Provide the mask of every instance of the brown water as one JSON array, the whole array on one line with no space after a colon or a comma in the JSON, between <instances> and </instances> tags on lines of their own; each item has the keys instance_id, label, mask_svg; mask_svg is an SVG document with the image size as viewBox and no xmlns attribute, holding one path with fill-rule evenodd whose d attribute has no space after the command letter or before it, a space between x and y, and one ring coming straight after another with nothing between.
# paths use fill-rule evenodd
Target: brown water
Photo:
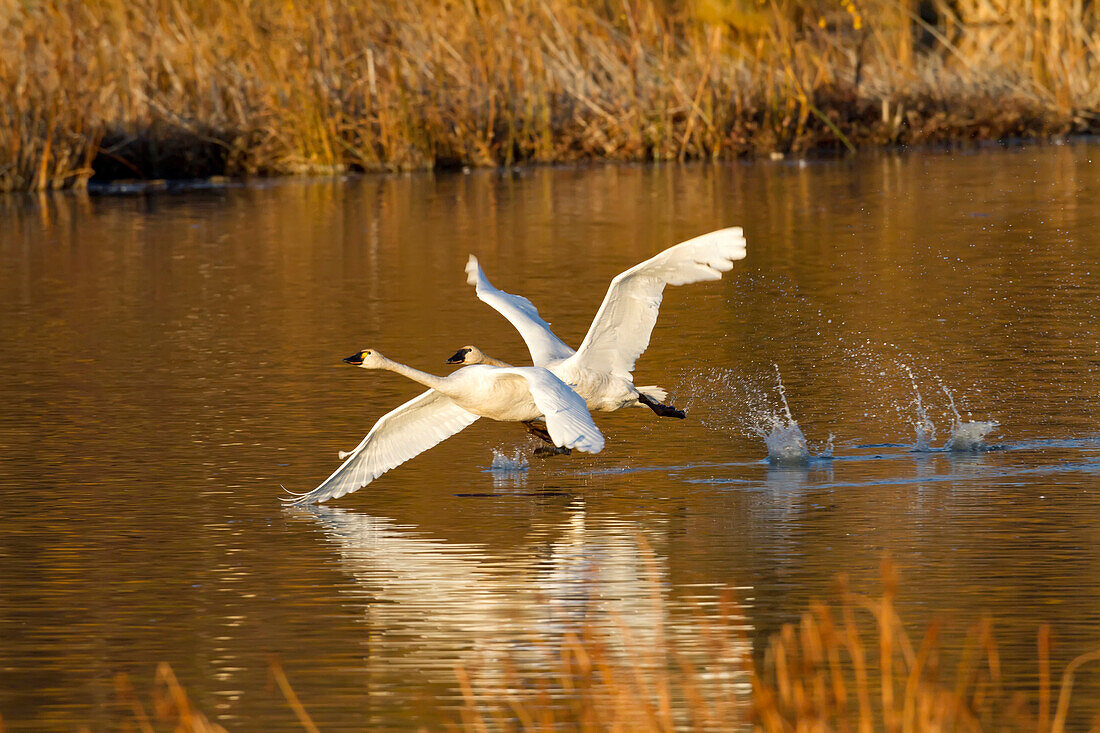
<instances>
[{"instance_id":1,"label":"brown water","mask_svg":"<svg viewBox=\"0 0 1100 733\"><path fill-rule=\"evenodd\" d=\"M157 661L169 661L199 706L231 729L292 729L294 717L269 679L268 658L280 657L301 699L324 730L429 726L457 718L453 667L508 655L534 675L551 671L544 645L581 623L624 624L641 640L663 621L689 651L696 643L694 620L717 614L713 601L731 588L743 605L739 623L756 646L815 598L832 598L835 574L847 571L858 589L875 592L884 551L901 567L901 611L919 632L935 614L949 620L948 652L985 611L994 617L1007 680L1035 698L1037 625L1053 624L1055 668L1100 644L1100 187L1099 146L1082 145L994 152L863 157L854 161L709 167L610 167L299 183L131 198L9 197L0 202L0 714L10 730L110 729L127 716L113 692L113 674L128 671L145 696ZM720 282L669 289L636 382L666 386L689 419L676 422L637 409L597 418L609 441L603 453L531 461L526 471L488 471L494 452L533 447L514 426L482 421L357 493L313 510L284 510L279 485L308 490L329 474L378 417L421 389L395 375L348 368L339 359L364 346L435 373L465 343L521 364L526 353L517 333L466 286L462 265L474 251L497 286L531 297L566 342L578 345L612 275L681 239L734 223L745 227L750 255ZM998 420L997 450L966 455L916 451L914 390L909 367L942 447L951 429L945 386L965 419ZM797 467L771 466L757 428L781 410L774 365L779 367L792 413L818 452L833 433L833 457ZM1086 670L1077 682L1079 718L1100 710L1100 672ZM745 678L733 676L730 691L743 695Z\"/></svg>"}]
</instances>

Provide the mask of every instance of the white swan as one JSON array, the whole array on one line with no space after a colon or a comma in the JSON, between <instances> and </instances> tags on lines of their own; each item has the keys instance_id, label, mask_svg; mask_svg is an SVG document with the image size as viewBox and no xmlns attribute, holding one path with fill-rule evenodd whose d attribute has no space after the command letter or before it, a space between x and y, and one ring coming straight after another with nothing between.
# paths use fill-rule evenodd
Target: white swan
<instances>
[{"instance_id":1,"label":"white swan","mask_svg":"<svg viewBox=\"0 0 1100 733\"><path fill-rule=\"evenodd\" d=\"M666 391L654 386L634 387L632 375L635 362L648 346L666 285L679 285L718 279L746 254L746 242L740 226L712 232L678 244L616 276L613 280L583 342L575 352L555 335L529 299L499 290L488 281L475 256L470 255L466 269L469 284L475 285L477 297L494 308L516 327L528 347L535 365L547 368L584 398L590 411L612 411L629 406L647 406L660 416L684 418L684 412L663 404ZM447 360L451 364L502 363L488 358L475 348L466 347Z\"/></svg>"},{"instance_id":2,"label":"white swan","mask_svg":"<svg viewBox=\"0 0 1100 733\"><path fill-rule=\"evenodd\" d=\"M383 416L334 473L312 491L292 495L288 503L308 504L342 496L360 489L384 473L456 434L481 417L502 421L529 421L543 417L550 437L556 446L597 453L604 447L604 438L593 422L583 400L571 389L546 369L538 367L505 368L487 365L467 366L441 378L388 359L376 351L365 349L343 360L347 363L367 369L385 369L405 376L431 389Z\"/></svg>"}]
</instances>

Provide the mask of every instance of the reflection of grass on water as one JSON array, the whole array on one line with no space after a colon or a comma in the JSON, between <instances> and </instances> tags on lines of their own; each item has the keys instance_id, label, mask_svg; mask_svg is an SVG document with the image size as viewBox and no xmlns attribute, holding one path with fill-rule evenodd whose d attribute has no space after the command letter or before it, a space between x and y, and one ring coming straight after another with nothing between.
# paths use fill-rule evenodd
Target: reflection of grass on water
<instances>
[{"instance_id":1,"label":"reflection of grass on water","mask_svg":"<svg viewBox=\"0 0 1100 733\"><path fill-rule=\"evenodd\" d=\"M987 618L972 629L951 680L938 645L939 626L934 622L917 643L908 635L895 607L896 579L891 563L883 564L884 593L876 599L849 591L842 575L839 608L815 602L797 624L788 624L770 638L760 664L753 660L747 642L723 625L701 620L710 646L701 664L695 651L679 648L676 642L660 634L656 649L613 651L623 645L610 630L588 627L581 637L568 637L561 649L561 665L553 687L512 674L505 686L512 692L504 695L470 686L465 670L458 670L466 701L462 725L467 730L509 729L540 730L560 729L654 731L691 730L729 730L742 723L765 731L812 730L905 731L978 730L1065 731L1074 677L1081 664L1100 659L1100 651L1082 655L1065 667L1059 689L1052 688L1048 626L1040 626L1038 649L1039 692L1037 702L1006 691L991 623ZM748 678L750 690L743 700L735 699L729 682L738 673ZM664 665L652 665L654 659L666 660Z\"/></svg>"},{"instance_id":2,"label":"reflection of grass on water","mask_svg":"<svg viewBox=\"0 0 1100 733\"><path fill-rule=\"evenodd\" d=\"M455 727L470 731L506 730L659 731L688 730L728 730L750 725L761 731L818 730L886 731L1009 730L1061 733L1066 730L1075 674L1084 663L1100 660L1100 650L1079 656L1065 667L1057 684L1051 676L1049 626L1039 626L1037 663L1039 684L1037 700L1007 690L991 623L987 618L972 629L953 673L948 669L938 642L939 626L934 622L916 644L905 629L894 604L897 580L890 562L883 563L884 593L876 599L850 591L842 575L839 606L814 603L797 624L788 624L770 638L759 665L735 625L699 619L694 622L704 647L685 648L659 627L653 645L631 643L628 631L590 624L576 634L566 634L558 652L559 666L527 679L509 659L497 660L503 672L490 687L476 682L476 670L460 667L455 672L466 704ZM178 726L175 730L203 732L223 730L194 710L166 664L158 668L154 702L155 718ZM271 672L304 730L317 730L277 663ZM124 677L117 679L120 698L132 708L135 723L144 731L156 730ZM726 605L725 618L737 616L735 605Z\"/></svg>"},{"instance_id":3,"label":"reflection of grass on water","mask_svg":"<svg viewBox=\"0 0 1100 733\"><path fill-rule=\"evenodd\" d=\"M776 2L632 0L475 0L443 3L432 0L94 0L27 0L0 4L0 190L83 185L91 173L126 178L415 169L446 165L488 166L598 158L626 160L708 158L869 144L1025 136L1100 129L1100 74L1095 73L1100 39L1100 11L1095 3L961 0L782 0Z\"/></svg>"}]
</instances>

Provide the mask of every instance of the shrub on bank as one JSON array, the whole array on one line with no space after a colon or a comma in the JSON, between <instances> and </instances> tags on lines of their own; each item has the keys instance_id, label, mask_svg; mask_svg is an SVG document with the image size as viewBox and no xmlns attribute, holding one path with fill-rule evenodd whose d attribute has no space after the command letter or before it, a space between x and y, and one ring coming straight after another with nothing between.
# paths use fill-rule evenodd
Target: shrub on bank
<instances>
[{"instance_id":1,"label":"shrub on bank","mask_svg":"<svg viewBox=\"0 0 1100 733\"><path fill-rule=\"evenodd\" d=\"M90 176L138 178L303 174L558 162L584 159L682 160L887 144L1040 136L1100 129L1100 27L1097 4L1062 0L695 0L371 0L24 0L0 5L0 191L85 185Z\"/></svg>"}]
</instances>

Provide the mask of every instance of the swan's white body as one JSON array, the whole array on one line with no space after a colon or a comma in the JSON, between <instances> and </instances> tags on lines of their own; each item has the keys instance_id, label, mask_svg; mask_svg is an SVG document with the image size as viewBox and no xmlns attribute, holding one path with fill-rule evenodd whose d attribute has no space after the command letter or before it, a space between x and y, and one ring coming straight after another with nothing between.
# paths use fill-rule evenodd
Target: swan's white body
<instances>
[{"instance_id":1,"label":"swan's white body","mask_svg":"<svg viewBox=\"0 0 1100 733\"><path fill-rule=\"evenodd\" d=\"M581 346L575 351L558 338L528 299L499 290L491 284L480 267L477 258L471 255L466 268L469 283L475 285L478 298L493 307L515 326L528 346L534 365L545 367L582 396L590 410L613 411L624 407L640 405L640 394L657 403L665 401L665 391L657 387L634 387L632 374L635 363L648 346L665 287L718 279L746 254L746 243L740 226L709 233L676 245L618 275L613 280Z\"/></svg>"},{"instance_id":2,"label":"swan's white body","mask_svg":"<svg viewBox=\"0 0 1100 733\"><path fill-rule=\"evenodd\" d=\"M312 491L292 497L293 504L309 504L343 496L367 485L377 477L456 434L481 417L502 421L527 421L543 418L553 442L560 447L598 453L604 447L604 438L596 427L581 398L548 370L538 367L520 367L504 368L487 365L468 366L442 378L416 370L386 358L376 352L366 350L344 360L364 368L384 369L401 374L429 387L428 391L383 416L334 473Z\"/></svg>"}]
</instances>

